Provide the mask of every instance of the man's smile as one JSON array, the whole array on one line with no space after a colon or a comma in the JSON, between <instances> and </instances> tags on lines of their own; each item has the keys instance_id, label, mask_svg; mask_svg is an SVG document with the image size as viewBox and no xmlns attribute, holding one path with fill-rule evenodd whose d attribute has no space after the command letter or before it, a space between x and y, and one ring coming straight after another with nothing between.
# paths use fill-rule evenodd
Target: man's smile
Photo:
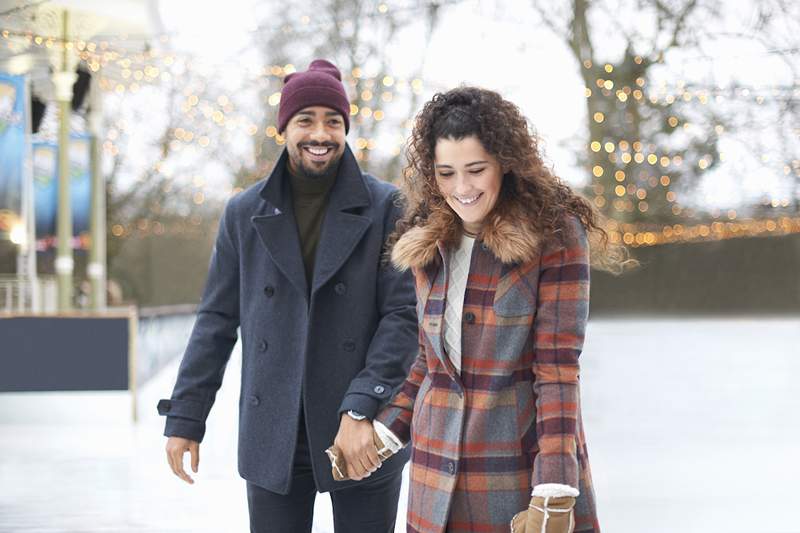
<instances>
[{"instance_id":1,"label":"man's smile","mask_svg":"<svg viewBox=\"0 0 800 533\"><path fill-rule=\"evenodd\" d=\"M301 145L301 150L307 154L313 162L324 162L328 160L335 147L327 145Z\"/></svg>"}]
</instances>

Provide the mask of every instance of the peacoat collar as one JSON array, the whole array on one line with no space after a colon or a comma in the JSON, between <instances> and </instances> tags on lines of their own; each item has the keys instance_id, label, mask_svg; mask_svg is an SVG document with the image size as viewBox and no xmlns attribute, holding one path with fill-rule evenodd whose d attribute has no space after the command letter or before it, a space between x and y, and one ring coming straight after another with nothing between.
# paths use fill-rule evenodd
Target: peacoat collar
<instances>
[{"instance_id":1,"label":"peacoat collar","mask_svg":"<svg viewBox=\"0 0 800 533\"><path fill-rule=\"evenodd\" d=\"M310 292L308 288L292 204L290 187L285 175L289 152L284 150L259 192L264 201L256 214L251 217L252 223L268 253L281 272L301 294L312 299L314 295L341 267L354 250L371 223L371 218L358 213L371 205L371 196L363 175L348 144L344 151L335 182L331 189L321 229Z\"/></svg>"}]
</instances>

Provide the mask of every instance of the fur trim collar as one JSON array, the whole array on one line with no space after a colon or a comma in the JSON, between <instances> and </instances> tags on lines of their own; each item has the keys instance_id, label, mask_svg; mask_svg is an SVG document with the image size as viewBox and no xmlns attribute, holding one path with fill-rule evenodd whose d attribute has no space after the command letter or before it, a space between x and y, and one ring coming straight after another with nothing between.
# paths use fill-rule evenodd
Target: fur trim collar
<instances>
[{"instance_id":1,"label":"fur trim collar","mask_svg":"<svg viewBox=\"0 0 800 533\"><path fill-rule=\"evenodd\" d=\"M423 225L413 227L402 235L394 245L391 255L392 262L397 269L422 268L431 264L438 255L439 245L446 245L457 242L460 226L453 213L438 211L431 215ZM523 217L513 216L503 219L495 214L481 231L478 240L482 241L498 260L505 264L524 263L536 257L539 251L540 239L528 222Z\"/></svg>"}]
</instances>

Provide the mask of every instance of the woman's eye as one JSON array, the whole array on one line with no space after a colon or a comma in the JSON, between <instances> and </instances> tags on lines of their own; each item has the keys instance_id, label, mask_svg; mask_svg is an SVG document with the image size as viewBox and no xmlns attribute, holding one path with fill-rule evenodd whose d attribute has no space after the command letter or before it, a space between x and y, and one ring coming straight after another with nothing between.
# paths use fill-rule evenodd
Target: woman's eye
<instances>
[{"instance_id":1,"label":"woman's eye","mask_svg":"<svg viewBox=\"0 0 800 533\"><path fill-rule=\"evenodd\" d=\"M445 178L451 177L454 174L452 173L441 173L440 171L439 175L440 177Z\"/></svg>"},{"instance_id":2,"label":"woman's eye","mask_svg":"<svg viewBox=\"0 0 800 533\"><path fill-rule=\"evenodd\" d=\"M482 168L479 168L481 169L477 169L470 171L471 174L476 175L477 175L481 173L486 169Z\"/></svg>"}]
</instances>

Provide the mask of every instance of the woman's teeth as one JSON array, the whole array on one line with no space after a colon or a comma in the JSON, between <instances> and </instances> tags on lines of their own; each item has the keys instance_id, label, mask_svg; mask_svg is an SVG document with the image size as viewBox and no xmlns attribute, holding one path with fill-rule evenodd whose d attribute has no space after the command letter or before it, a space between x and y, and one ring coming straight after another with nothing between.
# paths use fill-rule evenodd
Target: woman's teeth
<instances>
[{"instance_id":1,"label":"woman's teeth","mask_svg":"<svg viewBox=\"0 0 800 533\"><path fill-rule=\"evenodd\" d=\"M460 203L464 205L470 205L476 202L479 197L480 197L482 193L481 193L474 196L464 198L455 196L454 198Z\"/></svg>"}]
</instances>

